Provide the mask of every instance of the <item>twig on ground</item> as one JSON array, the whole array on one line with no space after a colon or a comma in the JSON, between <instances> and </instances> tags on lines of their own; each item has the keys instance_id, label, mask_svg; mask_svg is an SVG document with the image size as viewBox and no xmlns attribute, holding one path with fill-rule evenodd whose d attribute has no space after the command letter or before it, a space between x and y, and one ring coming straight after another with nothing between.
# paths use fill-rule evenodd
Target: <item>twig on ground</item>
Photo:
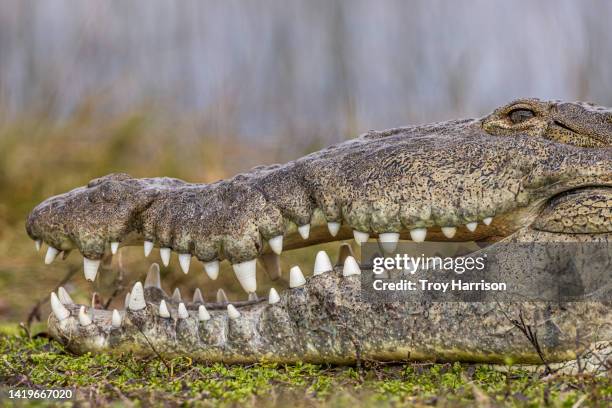
<instances>
[{"instance_id":1,"label":"twig on ground","mask_svg":"<svg viewBox=\"0 0 612 408\"><path fill-rule=\"evenodd\" d=\"M171 377L173 376L173 372L172 368L164 358L156 349L148 338L141 329L137 326L136 326L145 339L147 343L150 347L151 349L154 353L164 365L167 369Z\"/></svg>"},{"instance_id":2,"label":"twig on ground","mask_svg":"<svg viewBox=\"0 0 612 408\"><path fill-rule=\"evenodd\" d=\"M519 319L509 319L511 323L523 333L534 348L545 367L545 374L549 374L553 373L553 371L545 359L537 337L537 334L535 330L532 330L532 326L527 324L524 320L522 310L519 313Z\"/></svg>"}]
</instances>

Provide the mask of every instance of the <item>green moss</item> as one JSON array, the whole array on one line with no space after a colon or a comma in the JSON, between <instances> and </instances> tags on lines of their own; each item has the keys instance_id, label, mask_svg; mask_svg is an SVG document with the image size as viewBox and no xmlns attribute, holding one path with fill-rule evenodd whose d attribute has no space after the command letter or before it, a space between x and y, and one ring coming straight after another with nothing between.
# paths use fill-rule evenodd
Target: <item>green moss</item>
<instances>
[{"instance_id":1,"label":"green moss","mask_svg":"<svg viewBox=\"0 0 612 408\"><path fill-rule=\"evenodd\" d=\"M72 356L60 344L43 338L31 339L13 334L2 334L0 338L0 378L3 386L76 387L79 401L122 405L128 400L143 405L239 405L264 406L275 405L314 406L331 405L340 407L370 405L421 404L443 406L464 406L487 403L511 406L571 406L581 399L583 406L594 406L612 398L611 378L557 376L544 380L533 374L510 367L509 372L500 372L490 367L461 364L433 364L373 365L360 369L353 367L338 367L308 364L285 365L264 363L247 366L197 363L186 357L177 358L163 362L157 359L140 360L128 354L115 358L105 355Z\"/></svg>"}]
</instances>

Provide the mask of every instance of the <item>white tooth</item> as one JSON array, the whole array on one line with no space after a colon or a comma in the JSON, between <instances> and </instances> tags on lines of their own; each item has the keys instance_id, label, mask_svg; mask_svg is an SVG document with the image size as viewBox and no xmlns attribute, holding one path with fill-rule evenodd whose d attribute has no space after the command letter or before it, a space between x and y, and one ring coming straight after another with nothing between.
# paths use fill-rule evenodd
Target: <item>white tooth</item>
<instances>
[{"instance_id":1,"label":"white tooth","mask_svg":"<svg viewBox=\"0 0 612 408\"><path fill-rule=\"evenodd\" d=\"M298 231L301 237L305 240L309 238L310 228L310 224L306 224L298 227Z\"/></svg>"},{"instance_id":2,"label":"white tooth","mask_svg":"<svg viewBox=\"0 0 612 408\"><path fill-rule=\"evenodd\" d=\"M282 253L283 245L283 235L279 235L272 238L268 241L270 247L273 252L279 255Z\"/></svg>"},{"instance_id":3,"label":"white tooth","mask_svg":"<svg viewBox=\"0 0 612 408\"><path fill-rule=\"evenodd\" d=\"M112 313L112 327L117 328L119 328L121 325L122 319L120 314L115 308Z\"/></svg>"},{"instance_id":4,"label":"white tooth","mask_svg":"<svg viewBox=\"0 0 612 408\"><path fill-rule=\"evenodd\" d=\"M56 257L59 252L59 250L50 246L49 246L46 253L44 263L47 264L47 265L52 263Z\"/></svg>"},{"instance_id":5,"label":"white tooth","mask_svg":"<svg viewBox=\"0 0 612 408\"><path fill-rule=\"evenodd\" d=\"M226 294L224 290L222 289L218 289L216 297L218 303L228 303L228 299Z\"/></svg>"},{"instance_id":6,"label":"white tooth","mask_svg":"<svg viewBox=\"0 0 612 408\"><path fill-rule=\"evenodd\" d=\"M240 313L232 304L228 304L227 306L227 310L229 318L232 319L236 319L240 317Z\"/></svg>"},{"instance_id":7,"label":"white tooth","mask_svg":"<svg viewBox=\"0 0 612 408\"><path fill-rule=\"evenodd\" d=\"M65 305L73 304L74 303L67 291L63 288L65 287L60 286L58 289L58 297L61 303Z\"/></svg>"},{"instance_id":8,"label":"white tooth","mask_svg":"<svg viewBox=\"0 0 612 408\"><path fill-rule=\"evenodd\" d=\"M86 312L85 314L85 306L81 306L79 311L78 318L79 322L81 326L86 326L91 325L92 321L90 317Z\"/></svg>"},{"instance_id":9,"label":"white tooth","mask_svg":"<svg viewBox=\"0 0 612 408\"><path fill-rule=\"evenodd\" d=\"M147 257L149 256L153 249L154 245L155 244L151 241L144 241L144 256Z\"/></svg>"},{"instance_id":10,"label":"white tooth","mask_svg":"<svg viewBox=\"0 0 612 408\"><path fill-rule=\"evenodd\" d=\"M251 260L236 264L233 264L233 270L243 289L246 293L256 292L257 287L256 278L256 258Z\"/></svg>"},{"instance_id":11,"label":"white tooth","mask_svg":"<svg viewBox=\"0 0 612 408\"><path fill-rule=\"evenodd\" d=\"M42 242L42 240L36 240L35 243L35 247L37 252L39 252L41 248Z\"/></svg>"},{"instance_id":12,"label":"white tooth","mask_svg":"<svg viewBox=\"0 0 612 408\"><path fill-rule=\"evenodd\" d=\"M187 254L180 254L178 255L179 261L181 268L185 274L187 274L189 270L191 259L191 254L185 253Z\"/></svg>"},{"instance_id":13,"label":"white tooth","mask_svg":"<svg viewBox=\"0 0 612 408\"><path fill-rule=\"evenodd\" d=\"M92 260L84 257L83 259L84 263L84 271L85 279L92 282L95 280L98 270L100 264L100 260Z\"/></svg>"},{"instance_id":14,"label":"white tooth","mask_svg":"<svg viewBox=\"0 0 612 408\"><path fill-rule=\"evenodd\" d=\"M417 242L424 242L427 234L427 229L425 228L416 228L411 230L410 229L410 234L412 241Z\"/></svg>"},{"instance_id":15,"label":"white tooth","mask_svg":"<svg viewBox=\"0 0 612 408\"><path fill-rule=\"evenodd\" d=\"M211 280L215 280L218 278L219 270L219 261L215 260L216 261L212 261L204 263L204 268L207 275Z\"/></svg>"},{"instance_id":16,"label":"white tooth","mask_svg":"<svg viewBox=\"0 0 612 408\"><path fill-rule=\"evenodd\" d=\"M280 297L277 291L273 288L271 288L269 292L268 301L269 304L275 304L279 302L280 301Z\"/></svg>"},{"instance_id":17,"label":"white tooth","mask_svg":"<svg viewBox=\"0 0 612 408\"><path fill-rule=\"evenodd\" d=\"M167 267L169 264L171 253L171 249L169 248L160 248L160 255L162 262L165 267Z\"/></svg>"},{"instance_id":18,"label":"white tooth","mask_svg":"<svg viewBox=\"0 0 612 408\"><path fill-rule=\"evenodd\" d=\"M70 312L64 307L54 292L52 292L50 301L51 305L52 311L57 318L57 319L61 321L65 319L70 316Z\"/></svg>"},{"instance_id":19,"label":"white tooth","mask_svg":"<svg viewBox=\"0 0 612 408\"><path fill-rule=\"evenodd\" d=\"M471 222L466 224L466 227L469 231L474 232L477 228L477 222Z\"/></svg>"},{"instance_id":20,"label":"white tooth","mask_svg":"<svg viewBox=\"0 0 612 408\"><path fill-rule=\"evenodd\" d=\"M111 252L113 255L117 253L119 246L119 242L111 242L110 246Z\"/></svg>"},{"instance_id":21,"label":"white tooth","mask_svg":"<svg viewBox=\"0 0 612 408\"><path fill-rule=\"evenodd\" d=\"M355 242L360 246L362 245L360 244L367 242L369 238L369 233L362 232L360 231L354 230L353 233Z\"/></svg>"},{"instance_id":22,"label":"white tooth","mask_svg":"<svg viewBox=\"0 0 612 408\"><path fill-rule=\"evenodd\" d=\"M313 271L313 275L318 275L327 272L332 271L333 269L330 258L325 251L319 251L316 256Z\"/></svg>"},{"instance_id":23,"label":"white tooth","mask_svg":"<svg viewBox=\"0 0 612 408\"><path fill-rule=\"evenodd\" d=\"M182 297L179 289L177 286L174 291L172 295L172 300L175 302L180 302L182 301Z\"/></svg>"},{"instance_id":24,"label":"white tooth","mask_svg":"<svg viewBox=\"0 0 612 408\"><path fill-rule=\"evenodd\" d=\"M354 257L350 256L348 256L345 260L342 273L344 277L355 275L360 275L361 273L360 267Z\"/></svg>"},{"instance_id":25,"label":"white tooth","mask_svg":"<svg viewBox=\"0 0 612 408\"><path fill-rule=\"evenodd\" d=\"M293 266L290 270L290 282L289 284L290 288L294 288L298 287L303 286L306 282L305 278L299 266Z\"/></svg>"},{"instance_id":26,"label":"white tooth","mask_svg":"<svg viewBox=\"0 0 612 408\"><path fill-rule=\"evenodd\" d=\"M170 318L170 314L166 304L165 300L162 299L159 306L159 310L158 313L160 317L165 318Z\"/></svg>"},{"instance_id":27,"label":"white tooth","mask_svg":"<svg viewBox=\"0 0 612 408\"><path fill-rule=\"evenodd\" d=\"M192 302L195 303L204 303L204 301L201 292L199 288L196 288L193 295L193 299Z\"/></svg>"},{"instance_id":28,"label":"white tooth","mask_svg":"<svg viewBox=\"0 0 612 408\"><path fill-rule=\"evenodd\" d=\"M327 224L330 235L332 235L334 237L337 235L340 229L341 225L339 222L328 222Z\"/></svg>"},{"instance_id":29,"label":"white tooth","mask_svg":"<svg viewBox=\"0 0 612 408\"><path fill-rule=\"evenodd\" d=\"M201 321L206 321L211 319L211 317L204 305L200 305L198 309L198 320Z\"/></svg>"},{"instance_id":30,"label":"white tooth","mask_svg":"<svg viewBox=\"0 0 612 408\"><path fill-rule=\"evenodd\" d=\"M147 274L144 285L144 288L153 287L161 289L160 269L158 263L153 263L150 267Z\"/></svg>"},{"instance_id":31,"label":"white tooth","mask_svg":"<svg viewBox=\"0 0 612 408\"><path fill-rule=\"evenodd\" d=\"M129 290L126 294L124 302L124 309L127 309L129 305L130 299L130 294Z\"/></svg>"},{"instance_id":32,"label":"white tooth","mask_svg":"<svg viewBox=\"0 0 612 408\"><path fill-rule=\"evenodd\" d=\"M258 297L256 293L249 293L248 296L248 301L258 301Z\"/></svg>"},{"instance_id":33,"label":"white tooth","mask_svg":"<svg viewBox=\"0 0 612 408\"><path fill-rule=\"evenodd\" d=\"M189 316L189 314L184 304L185 303L180 303L178 307L178 318L181 319L187 319Z\"/></svg>"},{"instance_id":34,"label":"white tooth","mask_svg":"<svg viewBox=\"0 0 612 408\"><path fill-rule=\"evenodd\" d=\"M379 234L379 242L382 248L385 252L389 254L394 253L397 248L398 243L400 235L399 233L389 232L391 233L383 233Z\"/></svg>"},{"instance_id":35,"label":"white tooth","mask_svg":"<svg viewBox=\"0 0 612 408\"><path fill-rule=\"evenodd\" d=\"M483 219L483 223L488 226L489 225L492 223L493 219L493 217L487 217Z\"/></svg>"},{"instance_id":36,"label":"white tooth","mask_svg":"<svg viewBox=\"0 0 612 408\"><path fill-rule=\"evenodd\" d=\"M143 287L140 282L136 282L130 294L129 299L129 303L128 307L132 310L140 310L145 309L146 305L144 297Z\"/></svg>"},{"instance_id":37,"label":"white tooth","mask_svg":"<svg viewBox=\"0 0 612 408\"><path fill-rule=\"evenodd\" d=\"M446 238L451 239L455 236L456 232L456 228L454 227L441 227L441 230L443 234Z\"/></svg>"}]
</instances>

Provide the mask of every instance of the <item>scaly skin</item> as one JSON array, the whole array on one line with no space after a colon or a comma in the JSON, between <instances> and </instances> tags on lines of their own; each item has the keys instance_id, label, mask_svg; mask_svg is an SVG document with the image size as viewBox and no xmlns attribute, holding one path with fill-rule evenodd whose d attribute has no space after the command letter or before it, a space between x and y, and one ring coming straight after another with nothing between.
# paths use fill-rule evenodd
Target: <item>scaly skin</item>
<instances>
[{"instance_id":1,"label":"scaly skin","mask_svg":"<svg viewBox=\"0 0 612 408\"><path fill-rule=\"evenodd\" d=\"M114 174L91 181L88 185L46 200L32 211L26 225L29 236L63 252L77 248L87 259L98 260L108 251L111 242L130 245L147 241L206 262L225 260L237 265L260 257L275 260L267 241L282 234L284 250L350 238L354 229L374 236L395 231L407 240L416 229L427 228L427 241L493 241L548 242L552 241L611 242L612 238L612 110L590 104L553 102L525 99L514 102L481 119L455 121L369 133L286 164L255 168L247 173L209 185L193 184L169 178L134 179L124 174ZM543 347L549 361L564 361L576 356L576 332L587 333L586 346L607 344L612 338L609 304L579 302L570 306L541 304L499 305L491 303L397 303L382 305L359 302L359 277L342 277L338 266L335 272L312 277L305 285L284 292L279 303L253 302L239 308L240 316L235 319L207 304L212 319L198 322L196 304L188 304L189 318L177 318L178 304L153 285L145 288L146 309L121 311L121 327L111 328L109 311L94 311L94 324L80 325L77 305L67 305L70 316L60 320L53 314L49 321L52 334L77 352L127 349L150 355L152 342L156 349L213 361L250 362L256 360L350 362L360 358L383 360L417 359L503 362L508 356L519 362L536 363L539 358L522 334L510 326L507 315L516 316L520 308L535 316L532 323L543 331ZM173 318L158 317L159 302L164 297ZM343 223L339 233L332 237L325 224L332 222ZM494 218L473 232L462 225ZM297 227L309 224L311 230L306 240L299 236ZM457 227L454 237L446 238L441 227ZM507 264L508 271L514 272L520 266Z\"/></svg>"}]
</instances>

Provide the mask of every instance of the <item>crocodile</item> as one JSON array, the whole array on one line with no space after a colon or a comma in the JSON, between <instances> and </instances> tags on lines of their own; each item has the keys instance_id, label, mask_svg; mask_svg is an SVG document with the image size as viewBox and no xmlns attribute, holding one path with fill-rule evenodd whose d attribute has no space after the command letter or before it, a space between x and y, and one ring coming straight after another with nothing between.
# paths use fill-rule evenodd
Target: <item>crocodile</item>
<instances>
[{"instance_id":1,"label":"crocodile","mask_svg":"<svg viewBox=\"0 0 612 408\"><path fill-rule=\"evenodd\" d=\"M400 241L423 242L490 242L484 250L509 242L612 242L612 109L590 103L553 101L528 98L516 100L483 117L373 131L283 164L260 166L232 178L205 185L165 177L137 179L125 174L112 174L90 181L87 185L48 199L30 211L25 228L38 247L46 243L45 263L52 263L58 254L76 249L82 254L85 279L95 281L101 260L125 246L143 245L145 257L157 246L165 265L174 251L185 274L196 257L212 280L218 276L220 262L228 261L250 300L230 303L221 294L215 302L205 302L198 288L191 302L161 289L158 264L151 265L144 284L137 281L127 295L124 310L104 310L74 303L63 287L51 295L52 312L48 321L50 334L76 353L94 352L185 355L198 360L245 364L260 361L353 364L362 360L389 361L418 360L532 364L573 361L581 354L598 349L609 360L612 329L610 302L606 298L581 302L365 302L360 298L362 266L345 242L335 265L323 250L316 255L312 276L306 277L297 265L289 270L289 288L257 297L257 269L264 270L272 281L282 275L279 260L281 252L332 241L355 240L360 246L373 239L392 247ZM524 331L510 316L532 316ZM537 348L524 333L539 333ZM609 249L599 256L612 258ZM518 268L507 264L508 274Z\"/></svg>"}]
</instances>

